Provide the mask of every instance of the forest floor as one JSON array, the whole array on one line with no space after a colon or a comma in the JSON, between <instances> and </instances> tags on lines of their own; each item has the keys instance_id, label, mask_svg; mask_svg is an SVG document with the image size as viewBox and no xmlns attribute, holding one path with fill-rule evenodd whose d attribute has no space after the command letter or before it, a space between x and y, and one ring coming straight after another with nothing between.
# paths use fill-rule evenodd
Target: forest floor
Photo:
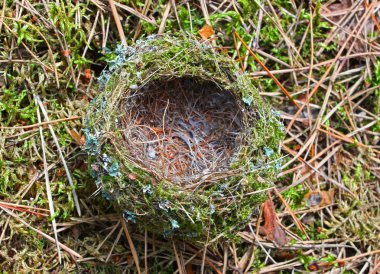
<instances>
[{"instance_id":1,"label":"forest floor","mask_svg":"<svg viewBox=\"0 0 380 274\"><path fill-rule=\"evenodd\" d=\"M343 0L339 1L255 0L226 1L222 0L177 1L171 0L24 0L4 1L0 2L0 269L0 273L144 273L278 273L321 271L325 273L380 273L380 68L380 5L379 1ZM261 95L277 109L285 126L286 136L281 146L284 157L281 171L270 194L276 210L276 220L286 232L289 243L278 249L275 239L258 234L257 229L263 219L261 212L248 225L236 234L234 243L211 248L179 241L175 242L128 225L100 195L92 195L97 189L87 169L86 157L81 148L86 140L81 130L84 109L99 92L98 76L115 57L115 49L122 44L133 45L134 41L152 34L175 33L183 31L199 39L212 39L214 48L234 59L260 90ZM262 60L260 65L253 55Z\"/></svg>"}]
</instances>

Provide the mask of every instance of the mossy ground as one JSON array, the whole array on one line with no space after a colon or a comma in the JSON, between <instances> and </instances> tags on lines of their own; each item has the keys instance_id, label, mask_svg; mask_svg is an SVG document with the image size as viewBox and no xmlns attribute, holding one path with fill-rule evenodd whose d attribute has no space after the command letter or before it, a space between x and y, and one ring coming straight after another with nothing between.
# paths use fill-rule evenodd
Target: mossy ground
<instances>
[{"instance_id":1,"label":"mossy ground","mask_svg":"<svg viewBox=\"0 0 380 274\"><path fill-rule=\"evenodd\" d=\"M90 196L96 189L81 148L85 140L82 122L83 111L99 92L98 78L105 67L117 61L120 37L107 1L78 1L3 1L1 6L0 35L0 195L1 203L0 263L3 273L59 272L63 273L94 269L108 273L122 269L133 273L136 267L132 250L136 252L142 270L146 264L151 273L176 270L179 262L186 271L223 271L224 266L230 271L238 269L245 271L309 271L313 266L325 270L342 266L342 271L371 272L378 264L378 249L379 221L378 180L379 153L380 65L378 58L378 18L370 14L378 9L373 3L359 5L356 13L346 1L338 1L326 9L326 1L292 1L282 0L255 2L246 0L205 2L201 1L178 2L175 7L169 7L168 1L121 0L117 10L129 46L138 38L145 38L161 29L166 33L176 34L181 29L200 39L197 32L207 23L212 25L216 35L215 47L237 61L240 69L250 76L262 95L279 111L287 130L282 153L289 156L283 163L283 171L273 184L285 200L274 199L278 215L292 242L281 253L266 239L255 234L259 221L255 218L237 234L231 235L238 242L229 246L218 246L211 249L161 239L156 235L129 227L134 249L128 243L118 217L108 202L100 195ZM64 250L62 264L58 263L55 245L37 233L41 231L53 236L45 186L42 147L38 124L37 109L33 94L42 98L50 120L73 118L52 124L71 174L84 216L77 216L72 191L48 128L43 125L47 161L60 242L84 258L77 258ZM274 82L234 36L233 31L238 33L304 109L301 115ZM320 208L307 208L303 195L313 190L328 190L336 188L334 203ZM337 18L330 14L335 11L356 15L336 28ZM306 235L295 225L294 216L303 222ZM292 209L295 215L291 217L284 202ZM353 33L348 43L341 38ZM363 10L369 13L359 23ZM263 139L257 148L268 145ZM185 267L182 263L191 258L191 262Z\"/></svg>"}]
</instances>

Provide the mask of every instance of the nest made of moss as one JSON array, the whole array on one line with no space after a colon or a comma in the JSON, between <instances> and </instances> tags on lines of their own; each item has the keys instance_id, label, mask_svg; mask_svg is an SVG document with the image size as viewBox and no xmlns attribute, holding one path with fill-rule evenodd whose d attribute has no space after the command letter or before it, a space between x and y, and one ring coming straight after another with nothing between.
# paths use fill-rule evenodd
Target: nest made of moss
<instances>
[{"instance_id":1,"label":"nest made of moss","mask_svg":"<svg viewBox=\"0 0 380 274\"><path fill-rule=\"evenodd\" d=\"M127 220L156 233L199 241L225 239L249 222L255 209L265 198L263 190L271 186L280 166L279 142L283 136L283 127L276 112L263 100L247 75L240 73L236 64L229 58L217 52L205 41L199 41L185 35L171 36L152 36L136 42L134 47L118 48L115 58L99 80L104 89L89 106L85 120L86 151L89 155L90 170L102 195L116 204Z\"/></svg>"}]
</instances>

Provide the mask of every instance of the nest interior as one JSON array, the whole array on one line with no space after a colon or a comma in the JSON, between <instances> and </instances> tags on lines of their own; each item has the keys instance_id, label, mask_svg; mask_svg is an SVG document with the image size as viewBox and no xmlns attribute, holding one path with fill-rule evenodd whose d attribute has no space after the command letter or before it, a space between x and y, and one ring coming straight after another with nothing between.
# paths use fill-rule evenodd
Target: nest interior
<instances>
[{"instance_id":1,"label":"nest interior","mask_svg":"<svg viewBox=\"0 0 380 274\"><path fill-rule=\"evenodd\" d=\"M123 130L125 146L129 150L135 161L156 174L159 178L176 181L182 184L188 184L206 174L228 170L232 157L237 151L240 146L244 129L242 109L233 93L222 89L213 82L187 77L169 79L165 78L148 83L141 91L131 94L122 105L122 112L126 114L120 119L120 129Z\"/></svg>"},{"instance_id":2,"label":"nest interior","mask_svg":"<svg viewBox=\"0 0 380 274\"><path fill-rule=\"evenodd\" d=\"M283 126L276 113L260 96L258 91L248 76L240 73L237 65L230 59L215 51L211 46L184 35L174 36L165 35L149 37L136 42L135 46L119 50L114 60L99 81L104 84L103 90L88 107L84 122L84 131L86 139L85 149L88 154L89 169L102 195L120 209L128 222L134 222L139 227L167 236L184 238L202 242L233 237L234 232L249 222L257 206L265 199L264 190L273 184L280 165L279 141L283 138Z\"/></svg>"}]
</instances>

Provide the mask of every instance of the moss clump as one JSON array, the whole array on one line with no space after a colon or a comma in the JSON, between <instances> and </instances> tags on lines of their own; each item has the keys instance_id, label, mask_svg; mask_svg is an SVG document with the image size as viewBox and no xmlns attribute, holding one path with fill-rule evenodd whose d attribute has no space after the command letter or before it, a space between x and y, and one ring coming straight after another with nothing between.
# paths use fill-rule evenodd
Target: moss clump
<instances>
[{"instance_id":1,"label":"moss clump","mask_svg":"<svg viewBox=\"0 0 380 274\"><path fill-rule=\"evenodd\" d=\"M137 42L135 46L118 49L116 59L111 62L108 70L99 79L105 90L90 104L85 119L86 150L89 155L89 166L98 186L105 197L115 203L122 212L125 219L151 231L165 235L201 241L227 238L249 221L256 206L266 198L260 191L272 185L280 164L279 143L283 136L283 126L279 121L277 113L263 100L247 75L241 73L232 60L215 52L206 43L194 40L184 35L174 37L166 36L153 36ZM154 170L142 158L138 159L124 134L126 114L133 115L128 105L134 97L143 96L159 84L177 80L181 83L189 82L200 87L213 85L222 93L231 93L236 108L240 109L242 125L238 135L236 144L227 164L209 169L197 176L176 178L165 176Z\"/></svg>"}]
</instances>

